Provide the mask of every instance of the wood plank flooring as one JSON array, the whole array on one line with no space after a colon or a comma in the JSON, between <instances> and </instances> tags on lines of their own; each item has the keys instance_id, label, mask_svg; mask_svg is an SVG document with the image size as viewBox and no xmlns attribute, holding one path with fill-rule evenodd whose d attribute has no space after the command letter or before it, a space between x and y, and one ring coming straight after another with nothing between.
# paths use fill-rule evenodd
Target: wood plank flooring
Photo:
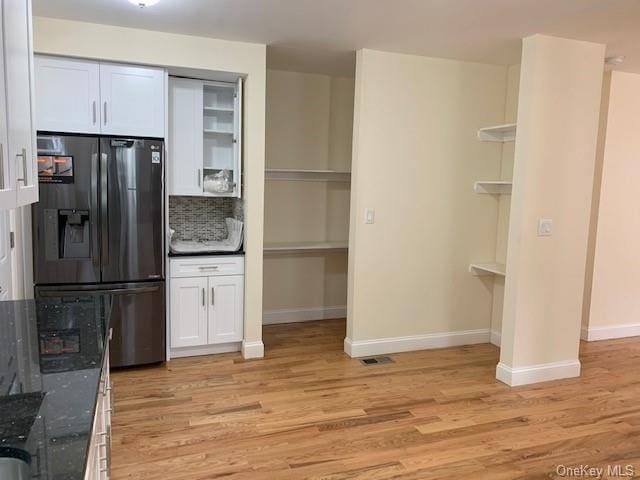
<instances>
[{"instance_id":1,"label":"wood plank flooring","mask_svg":"<svg viewBox=\"0 0 640 480\"><path fill-rule=\"evenodd\" d=\"M606 474L606 465L633 465L640 478L640 337L581 345L582 377L525 387L510 388L494 379L499 349L489 344L391 355L395 363L365 366L343 354L344 320L265 326L266 359L243 361L239 353L176 360L162 366L114 372L115 410L113 421L112 479L196 480L213 479L427 479L460 478L479 479L558 478L557 465L605 466L605 478L619 478Z\"/></svg>"}]
</instances>

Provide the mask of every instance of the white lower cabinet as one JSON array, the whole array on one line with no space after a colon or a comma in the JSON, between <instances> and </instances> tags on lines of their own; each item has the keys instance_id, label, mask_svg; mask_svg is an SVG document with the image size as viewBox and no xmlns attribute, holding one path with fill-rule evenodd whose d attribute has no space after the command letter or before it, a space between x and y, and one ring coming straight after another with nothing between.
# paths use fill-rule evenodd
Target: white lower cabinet
<instances>
[{"instance_id":1,"label":"white lower cabinet","mask_svg":"<svg viewBox=\"0 0 640 480\"><path fill-rule=\"evenodd\" d=\"M209 278L208 335L208 344L214 344L225 343L241 341L243 336L243 306L244 276L218 276Z\"/></svg>"},{"instance_id":2,"label":"white lower cabinet","mask_svg":"<svg viewBox=\"0 0 640 480\"><path fill-rule=\"evenodd\" d=\"M110 476L111 442L111 418L113 401L112 400L112 389L109 370L109 350L107 345L103 363L102 374L100 380L98 396L94 416L92 432L88 449L87 458L87 463L85 473L84 480L108 480Z\"/></svg>"},{"instance_id":3,"label":"white lower cabinet","mask_svg":"<svg viewBox=\"0 0 640 480\"><path fill-rule=\"evenodd\" d=\"M222 257L209 257L173 259L170 263L171 274L169 283L170 295L170 340L171 356L183 356L215 353L215 349L208 351L202 347L211 347L241 342L243 338L244 308L244 258L237 256L226 256Z\"/></svg>"},{"instance_id":4,"label":"white lower cabinet","mask_svg":"<svg viewBox=\"0 0 640 480\"><path fill-rule=\"evenodd\" d=\"M206 297L206 293L208 286L208 277L195 277L193 278L172 278L170 287L171 291L171 347L186 347L206 345L208 341L208 325Z\"/></svg>"}]
</instances>

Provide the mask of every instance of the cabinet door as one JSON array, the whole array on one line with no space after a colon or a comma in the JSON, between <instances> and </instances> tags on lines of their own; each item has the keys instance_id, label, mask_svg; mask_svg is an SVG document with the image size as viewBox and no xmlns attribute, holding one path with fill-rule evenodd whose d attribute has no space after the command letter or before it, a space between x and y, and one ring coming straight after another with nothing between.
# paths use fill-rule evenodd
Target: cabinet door
<instances>
[{"instance_id":1,"label":"cabinet door","mask_svg":"<svg viewBox=\"0 0 640 480\"><path fill-rule=\"evenodd\" d=\"M35 60L36 122L36 130L71 133L100 133L100 112L99 67L98 63L86 61L37 56Z\"/></svg>"},{"instance_id":2,"label":"cabinet door","mask_svg":"<svg viewBox=\"0 0 640 480\"><path fill-rule=\"evenodd\" d=\"M217 277L209 277L208 344L215 344L242 341L243 337L243 306L244 276L221 276Z\"/></svg>"},{"instance_id":3,"label":"cabinet door","mask_svg":"<svg viewBox=\"0 0 640 480\"><path fill-rule=\"evenodd\" d=\"M7 145L8 141L6 118L6 104L4 72L5 61L3 43L0 41L0 141L0 210L8 210L16 207L17 196L15 188L15 183L13 173L14 162L10 161ZM0 40L3 38L4 31L2 23L0 20ZM0 2L0 18L2 18L3 8L2 2Z\"/></svg>"},{"instance_id":4,"label":"cabinet door","mask_svg":"<svg viewBox=\"0 0 640 480\"><path fill-rule=\"evenodd\" d=\"M102 109L102 133L109 135L152 137L164 138L165 115L164 94L164 73L163 69L107 64L100 64L100 86Z\"/></svg>"},{"instance_id":5,"label":"cabinet door","mask_svg":"<svg viewBox=\"0 0 640 480\"><path fill-rule=\"evenodd\" d=\"M17 0L5 2L3 16L6 92L9 161L13 163L13 178L17 193L17 207L38 201L37 166L35 155L35 131L33 127L32 76L33 67L32 56L31 6L30 0Z\"/></svg>"},{"instance_id":6,"label":"cabinet door","mask_svg":"<svg viewBox=\"0 0 640 480\"><path fill-rule=\"evenodd\" d=\"M208 286L206 277L195 277L193 278L179 278L170 280L170 286L171 314L170 318L171 326L171 348L207 345L207 318L206 291Z\"/></svg>"},{"instance_id":7,"label":"cabinet door","mask_svg":"<svg viewBox=\"0 0 640 480\"><path fill-rule=\"evenodd\" d=\"M177 78L170 78L169 83L169 127L168 146L169 195L201 195L203 191L202 186L203 151L203 85L201 81Z\"/></svg>"}]
</instances>

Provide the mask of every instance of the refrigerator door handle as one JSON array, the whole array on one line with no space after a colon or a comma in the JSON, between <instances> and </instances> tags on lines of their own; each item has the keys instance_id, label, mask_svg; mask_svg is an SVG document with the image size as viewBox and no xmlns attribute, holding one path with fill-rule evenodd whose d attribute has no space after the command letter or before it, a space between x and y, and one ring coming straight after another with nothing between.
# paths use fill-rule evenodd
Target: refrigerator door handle
<instances>
[{"instance_id":1,"label":"refrigerator door handle","mask_svg":"<svg viewBox=\"0 0 640 480\"><path fill-rule=\"evenodd\" d=\"M40 291L38 296L45 297L58 297L81 296L85 296L94 293L118 295L130 294L151 293L159 290L159 286L144 286L140 287L130 287L120 288L104 289L82 290L60 290Z\"/></svg>"},{"instance_id":2,"label":"refrigerator door handle","mask_svg":"<svg viewBox=\"0 0 640 480\"><path fill-rule=\"evenodd\" d=\"M108 224L108 157L107 153L102 152L101 155L100 176L101 182L101 226L102 252L102 261L103 267L109 264L109 247Z\"/></svg>"},{"instance_id":3,"label":"refrigerator door handle","mask_svg":"<svg viewBox=\"0 0 640 480\"><path fill-rule=\"evenodd\" d=\"M100 247L99 240L99 230L98 226L99 218L97 214L98 210L98 181L97 177L98 167L98 153L91 153L91 185L89 202L92 212L92 217L90 220L92 226L90 234L93 236L92 243L92 250L91 255L93 264L96 269L100 269L100 258L99 251Z\"/></svg>"}]
</instances>

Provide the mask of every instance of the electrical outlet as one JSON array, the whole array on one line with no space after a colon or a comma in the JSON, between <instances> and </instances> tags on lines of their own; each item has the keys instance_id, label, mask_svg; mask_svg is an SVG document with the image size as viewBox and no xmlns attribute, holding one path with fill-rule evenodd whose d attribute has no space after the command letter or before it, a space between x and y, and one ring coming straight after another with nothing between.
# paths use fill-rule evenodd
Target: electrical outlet
<instances>
[{"instance_id":1,"label":"electrical outlet","mask_svg":"<svg viewBox=\"0 0 640 480\"><path fill-rule=\"evenodd\" d=\"M540 219L538 225L538 231L537 229L538 236L552 236L553 226L553 220L551 219Z\"/></svg>"}]
</instances>

